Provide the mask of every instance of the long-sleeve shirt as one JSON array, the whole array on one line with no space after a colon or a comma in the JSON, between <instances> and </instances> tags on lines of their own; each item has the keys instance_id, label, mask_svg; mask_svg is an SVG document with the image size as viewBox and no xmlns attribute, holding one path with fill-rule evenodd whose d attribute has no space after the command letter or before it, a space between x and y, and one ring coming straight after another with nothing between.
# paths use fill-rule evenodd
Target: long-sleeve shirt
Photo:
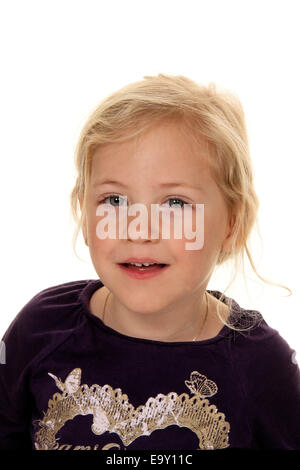
<instances>
[{"instance_id":1,"label":"long-sleeve shirt","mask_svg":"<svg viewBox=\"0 0 300 470\"><path fill-rule=\"evenodd\" d=\"M244 309L232 298L232 315L245 325L255 319L253 327L246 331L235 331L225 325L215 337L200 341L167 342L127 336L104 324L89 308L89 301L93 293L104 285L99 278L69 282L45 289L34 296L21 310L9 326L2 339L5 346L5 363L0 365L0 449L141 450L183 450L240 448L249 449L300 449L300 370L295 358L295 352L274 328L270 327L259 312ZM213 289L207 292L219 299L222 293Z\"/></svg>"}]
</instances>

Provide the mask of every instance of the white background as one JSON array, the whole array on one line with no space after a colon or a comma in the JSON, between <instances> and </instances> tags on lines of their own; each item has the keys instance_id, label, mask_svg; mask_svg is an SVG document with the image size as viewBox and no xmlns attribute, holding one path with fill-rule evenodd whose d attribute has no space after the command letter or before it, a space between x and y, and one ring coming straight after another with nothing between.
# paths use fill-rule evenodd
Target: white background
<instances>
[{"instance_id":1,"label":"white background","mask_svg":"<svg viewBox=\"0 0 300 470\"><path fill-rule=\"evenodd\" d=\"M299 1L181 0L96 1L86 0L10 1L0 3L1 93L0 118L1 122L1 294L0 337L23 306L39 291L48 287L72 280L98 278L81 236L78 240L78 259L72 250L72 235L75 226L71 217L69 198L75 179L73 156L78 136L87 116L101 99L130 82L140 80L146 75L165 73L185 75L200 83L213 82L238 94L245 110L254 169L256 189L260 199L259 223L262 242L254 232L251 242L252 254L258 271L263 277L290 287L294 295L286 297L287 291L261 282L247 264L247 290L241 277L227 293L245 308L260 310L267 322L281 334L296 351L300 352L299 319L300 294L298 281L299 255L299 130L300 84L299 63ZM225 270L212 278L208 288L224 290L228 281Z\"/></svg>"}]
</instances>

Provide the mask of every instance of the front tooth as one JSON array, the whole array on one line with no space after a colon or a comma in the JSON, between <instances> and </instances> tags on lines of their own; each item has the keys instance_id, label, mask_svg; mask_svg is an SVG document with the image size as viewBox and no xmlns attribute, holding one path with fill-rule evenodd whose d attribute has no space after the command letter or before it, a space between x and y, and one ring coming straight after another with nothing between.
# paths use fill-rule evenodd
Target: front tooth
<instances>
[{"instance_id":1,"label":"front tooth","mask_svg":"<svg viewBox=\"0 0 300 470\"><path fill-rule=\"evenodd\" d=\"M154 265L156 263L129 263L131 264L139 267L146 266Z\"/></svg>"}]
</instances>

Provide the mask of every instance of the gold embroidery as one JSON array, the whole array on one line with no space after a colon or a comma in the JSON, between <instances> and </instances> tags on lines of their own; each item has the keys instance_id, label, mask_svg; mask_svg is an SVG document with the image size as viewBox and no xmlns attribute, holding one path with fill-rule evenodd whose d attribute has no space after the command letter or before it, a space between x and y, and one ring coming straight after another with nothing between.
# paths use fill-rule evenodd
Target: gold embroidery
<instances>
[{"instance_id":1,"label":"gold embroidery","mask_svg":"<svg viewBox=\"0 0 300 470\"><path fill-rule=\"evenodd\" d=\"M127 395L122 393L121 388L113 389L108 385L100 386L95 384L90 387L86 384L80 385L81 375L81 369L76 368L69 374L64 383L53 374L49 373L62 393L55 393L48 403L48 409L43 419L39 421L40 430L36 433L35 446L37 450L60 449L65 445L59 445L56 438L57 433L67 421L78 415L93 414L93 422L91 429L94 434L100 435L106 432L117 433L125 446L129 445L140 436L150 435L153 431L175 425L189 428L199 437L199 449L220 449L228 447L228 437L230 426L225 420L225 415L217 410L216 405L210 405L206 397L210 397L217 393L217 385L195 370L190 375L190 380L184 382L194 396L190 397L186 392L179 395L173 391L167 395L159 394L154 398L150 396L145 405L139 405L136 410L129 402ZM76 448L86 448L91 446L76 446ZM112 445L118 446L118 444L108 444L104 447Z\"/></svg>"},{"instance_id":2,"label":"gold embroidery","mask_svg":"<svg viewBox=\"0 0 300 470\"><path fill-rule=\"evenodd\" d=\"M103 446L101 450L109 450L115 447L117 447L120 451L120 445L116 443L108 443L110 444L106 444L104 447Z\"/></svg>"},{"instance_id":3,"label":"gold embroidery","mask_svg":"<svg viewBox=\"0 0 300 470\"><path fill-rule=\"evenodd\" d=\"M193 372L192 372L190 377L190 381L185 381L185 383L192 393L199 395L202 398L206 397L210 397L217 393L218 389L216 384L212 381L207 379L206 376L199 374L199 372L195 371Z\"/></svg>"},{"instance_id":4,"label":"gold embroidery","mask_svg":"<svg viewBox=\"0 0 300 470\"><path fill-rule=\"evenodd\" d=\"M64 383L54 375L50 373L47 374L52 377L54 379L57 386L61 391L66 392L70 394L75 393L78 389L80 385L81 379L81 369L77 368L76 368L69 374Z\"/></svg>"}]
</instances>

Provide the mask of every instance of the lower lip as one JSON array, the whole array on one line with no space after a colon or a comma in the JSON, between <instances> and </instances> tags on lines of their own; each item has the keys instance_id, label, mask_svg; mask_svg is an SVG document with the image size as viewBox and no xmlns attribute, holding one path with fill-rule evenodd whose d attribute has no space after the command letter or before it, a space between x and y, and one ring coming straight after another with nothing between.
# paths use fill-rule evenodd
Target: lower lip
<instances>
[{"instance_id":1,"label":"lower lip","mask_svg":"<svg viewBox=\"0 0 300 470\"><path fill-rule=\"evenodd\" d=\"M129 276L132 278L137 279L148 279L158 275L166 271L166 269L170 266L168 265L163 266L165 267L159 268L154 268L150 270L140 271L136 270L133 268L128 268L121 264L119 264L120 268Z\"/></svg>"}]
</instances>

